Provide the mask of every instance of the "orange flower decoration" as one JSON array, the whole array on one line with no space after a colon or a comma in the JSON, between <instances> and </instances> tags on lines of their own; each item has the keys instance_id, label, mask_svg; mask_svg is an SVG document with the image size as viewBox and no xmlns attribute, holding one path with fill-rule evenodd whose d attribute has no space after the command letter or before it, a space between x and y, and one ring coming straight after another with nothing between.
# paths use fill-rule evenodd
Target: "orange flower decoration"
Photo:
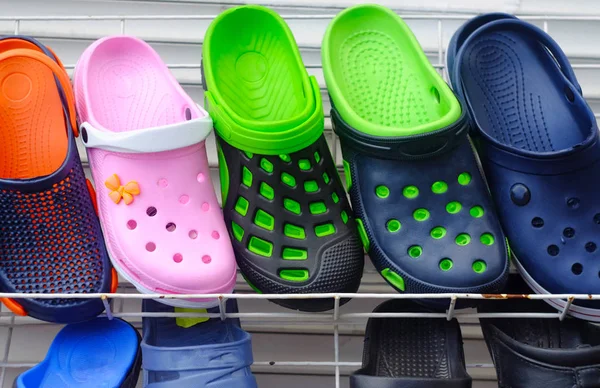
<instances>
[{"instance_id":1,"label":"orange flower decoration","mask_svg":"<svg viewBox=\"0 0 600 388\"><path fill-rule=\"evenodd\" d=\"M117 204L123 199L126 205L128 205L132 203L134 199L133 196L140 194L140 189L138 183L135 181L129 181L126 185L122 186L119 178L115 173L105 181L105 185L110 191L109 196L114 203Z\"/></svg>"}]
</instances>

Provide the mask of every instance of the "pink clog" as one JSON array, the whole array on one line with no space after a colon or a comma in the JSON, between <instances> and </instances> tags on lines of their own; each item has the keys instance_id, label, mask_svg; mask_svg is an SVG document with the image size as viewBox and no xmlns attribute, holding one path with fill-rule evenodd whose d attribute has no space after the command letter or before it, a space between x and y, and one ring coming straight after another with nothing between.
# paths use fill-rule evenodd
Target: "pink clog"
<instances>
[{"instance_id":1,"label":"pink clog","mask_svg":"<svg viewBox=\"0 0 600 388\"><path fill-rule=\"evenodd\" d=\"M207 112L195 104L183 90L154 50L142 40L126 36L115 36L101 39L92 44L84 53L75 69L74 86L80 123L81 137L86 147L97 192L98 210L109 253L114 267L142 293L188 294L232 292L236 279L235 259L223 217L212 186L204 141L212 129L212 122ZM217 304L216 300L190 300L160 299L162 303L182 307L210 307Z\"/></svg>"}]
</instances>

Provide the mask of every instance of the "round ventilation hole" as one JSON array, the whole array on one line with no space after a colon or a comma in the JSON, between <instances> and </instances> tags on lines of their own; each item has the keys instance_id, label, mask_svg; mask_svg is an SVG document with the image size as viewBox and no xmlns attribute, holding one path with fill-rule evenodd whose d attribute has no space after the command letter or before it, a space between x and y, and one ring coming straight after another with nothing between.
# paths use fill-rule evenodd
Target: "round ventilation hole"
<instances>
[{"instance_id":1,"label":"round ventilation hole","mask_svg":"<svg viewBox=\"0 0 600 388\"><path fill-rule=\"evenodd\" d=\"M484 211L483 207L479 206L475 206L470 209L470 215L474 218L479 218L483 217L484 213Z\"/></svg>"},{"instance_id":2,"label":"round ventilation hole","mask_svg":"<svg viewBox=\"0 0 600 388\"><path fill-rule=\"evenodd\" d=\"M443 238L446 234L446 230L445 228L441 226L438 226L431 229L430 234L431 237L435 239L439 239Z\"/></svg>"},{"instance_id":3,"label":"round ventilation hole","mask_svg":"<svg viewBox=\"0 0 600 388\"><path fill-rule=\"evenodd\" d=\"M403 196L409 199L411 199L416 198L419 194L419 190L416 186L412 185L410 185L403 188Z\"/></svg>"},{"instance_id":4,"label":"round ventilation hole","mask_svg":"<svg viewBox=\"0 0 600 388\"><path fill-rule=\"evenodd\" d=\"M485 233L480 236L480 242L485 245L489 246L494 244L495 240L493 235L490 233Z\"/></svg>"},{"instance_id":5,"label":"round ventilation hole","mask_svg":"<svg viewBox=\"0 0 600 388\"><path fill-rule=\"evenodd\" d=\"M448 189L448 185L446 182L442 181L437 181L433 183L431 188L433 193L437 194L441 194L445 193Z\"/></svg>"},{"instance_id":6,"label":"round ventilation hole","mask_svg":"<svg viewBox=\"0 0 600 388\"><path fill-rule=\"evenodd\" d=\"M389 188L388 187L383 185L378 185L375 190L376 194L379 198L386 198L389 196L390 192Z\"/></svg>"},{"instance_id":7,"label":"round ventilation hole","mask_svg":"<svg viewBox=\"0 0 600 388\"><path fill-rule=\"evenodd\" d=\"M148 252L154 252L156 249L156 244L152 242L148 242L145 247Z\"/></svg>"},{"instance_id":8,"label":"round ventilation hole","mask_svg":"<svg viewBox=\"0 0 600 388\"><path fill-rule=\"evenodd\" d=\"M210 256L209 255L205 255L202 257L202 261L206 264L209 264L212 260Z\"/></svg>"},{"instance_id":9,"label":"round ventilation hole","mask_svg":"<svg viewBox=\"0 0 600 388\"><path fill-rule=\"evenodd\" d=\"M204 202L201 207L204 212L205 212L209 211L210 207L208 203L206 202Z\"/></svg>"},{"instance_id":10,"label":"round ventilation hole","mask_svg":"<svg viewBox=\"0 0 600 388\"><path fill-rule=\"evenodd\" d=\"M580 204L580 200L578 198L574 197L567 199L567 206L572 209L576 209L578 208Z\"/></svg>"},{"instance_id":11,"label":"round ventilation hole","mask_svg":"<svg viewBox=\"0 0 600 388\"><path fill-rule=\"evenodd\" d=\"M422 222L427 220L430 216L430 214L428 210L423 208L419 208L414 211L413 216L416 221Z\"/></svg>"},{"instance_id":12,"label":"round ventilation hole","mask_svg":"<svg viewBox=\"0 0 600 388\"><path fill-rule=\"evenodd\" d=\"M457 236L455 240L456 244L460 246L465 246L469 244L471 240L471 238L469 234L463 233Z\"/></svg>"},{"instance_id":13,"label":"round ventilation hole","mask_svg":"<svg viewBox=\"0 0 600 388\"><path fill-rule=\"evenodd\" d=\"M155 207L151 206L146 209L146 213L148 216L153 217L157 214L157 209Z\"/></svg>"},{"instance_id":14,"label":"round ventilation hole","mask_svg":"<svg viewBox=\"0 0 600 388\"><path fill-rule=\"evenodd\" d=\"M557 256L559 253L559 248L558 246L553 244L553 245L548 246L547 249L548 254L552 256Z\"/></svg>"},{"instance_id":15,"label":"round ventilation hole","mask_svg":"<svg viewBox=\"0 0 600 388\"><path fill-rule=\"evenodd\" d=\"M595 252L597 248L597 245L593 242L587 242L585 246L586 251L590 253Z\"/></svg>"},{"instance_id":16,"label":"round ventilation hole","mask_svg":"<svg viewBox=\"0 0 600 388\"><path fill-rule=\"evenodd\" d=\"M201 183L205 181L205 177L203 173L199 173L197 176L197 180L200 184Z\"/></svg>"},{"instance_id":17,"label":"round ventilation hole","mask_svg":"<svg viewBox=\"0 0 600 388\"><path fill-rule=\"evenodd\" d=\"M443 271L449 271L453 266L453 262L452 260L448 258L445 258L441 260L439 264L439 268Z\"/></svg>"},{"instance_id":18,"label":"round ventilation hole","mask_svg":"<svg viewBox=\"0 0 600 388\"><path fill-rule=\"evenodd\" d=\"M463 186L464 186L468 185L471 181L472 177L470 176L472 175L467 172L460 173L457 179L459 184Z\"/></svg>"},{"instance_id":19,"label":"round ventilation hole","mask_svg":"<svg viewBox=\"0 0 600 388\"><path fill-rule=\"evenodd\" d=\"M538 217L534 217L531 222L532 226L535 228L540 228L544 226L544 221L542 218Z\"/></svg>"},{"instance_id":20,"label":"round ventilation hole","mask_svg":"<svg viewBox=\"0 0 600 388\"><path fill-rule=\"evenodd\" d=\"M166 226L166 230L170 232L174 232L176 229L176 224L172 222L169 222Z\"/></svg>"},{"instance_id":21,"label":"round ventilation hole","mask_svg":"<svg viewBox=\"0 0 600 388\"><path fill-rule=\"evenodd\" d=\"M456 201L452 201L446 205L446 209L448 213L452 214L456 214L459 213L462 208L462 206L460 202Z\"/></svg>"},{"instance_id":22,"label":"round ventilation hole","mask_svg":"<svg viewBox=\"0 0 600 388\"><path fill-rule=\"evenodd\" d=\"M178 253L176 253L173 257L173 261L177 263L178 263L182 262L183 258L182 254Z\"/></svg>"},{"instance_id":23,"label":"round ventilation hole","mask_svg":"<svg viewBox=\"0 0 600 388\"><path fill-rule=\"evenodd\" d=\"M162 188L166 188L168 185L168 180L164 178L162 178L158 180L157 185Z\"/></svg>"},{"instance_id":24,"label":"round ventilation hole","mask_svg":"<svg viewBox=\"0 0 600 388\"><path fill-rule=\"evenodd\" d=\"M388 231L392 233L397 232L401 227L401 223L396 219L389 219L386 225Z\"/></svg>"},{"instance_id":25,"label":"round ventilation hole","mask_svg":"<svg viewBox=\"0 0 600 388\"><path fill-rule=\"evenodd\" d=\"M186 107L185 111L184 112L184 116L186 121L187 121L191 120L192 116L191 111L189 107Z\"/></svg>"},{"instance_id":26,"label":"round ventilation hole","mask_svg":"<svg viewBox=\"0 0 600 388\"><path fill-rule=\"evenodd\" d=\"M575 275L580 275L583 271L583 265L580 263L574 263L571 268L572 273Z\"/></svg>"},{"instance_id":27,"label":"round ventilation hole","mask_svg":"<svg viewBox=\"0 0 600 388\"><path fill-rule=\"evenodd\" d=\"M129 220L127 223L127 228L131 230L132 230L136 229L137 225L137 222L134 220Z\"/></svg>"},{"instance_id":28,"label":"round ventilation hole","mask_svg":"<svg viewBox=\"0 0 600 388\"><path fill-rule=\"evenodd\" d=\"M567 238L571 238L574 237L575 233L575 231L573 228L569 227L568 227L563 230L563 236Z\"/></svg>"},{"instance_id":29,"label":"round ventilation hole","mask_svg":"<svg viewBox=\"0 0 600 388\"><path fill-rule=\"evenodd\" d=\"M487 267L487 265L485 261L481 260L477 260L472 264L472 268L474 272L478 273L482 273L486 271Z\"/></svg>"},{"instance_id":30,"label":"round ventilation hole","mask_svg":"<svg viewBox=\"0 0 600 388\"><path fill-rule=\"evenodd\" d=\"M192 239L196 239L198 236L198 232L195 230L190 230L188 234L189 238Z\"/></svg>"},{"instance_id":31,"label":"round ventilation hole","mask_svg":"<svg viewBox=\"0 0 600 388\"><path fill-rule=\"evenodd\" d=\"M597 224L600 224L600 213L596 213L598 214L595 214L593 220L594 218L594 222Z\"/></svg>"},{"instance_id":32,"label":"round ventilation hole","mask_svg":"<svg viewBox=\"0 0 600 388\"><path fill-rule=\"evenodd\" d=\"M410 247L409 246L408 252L409 256L413 258L417 258L421 256L423 252L423 250L421 246L415 245Z\"/></svg>"},{"instance_id":33,"label":"round ventilation hole","mask_svg":"<svg viewBox=\"0 0 600 388\"><path fill-rule=\"evenodd\" d=\"M189 202L190 198L189 196L184 194L180 196L179 201L182 204L187 204Z\"/></svg>"},{"instance_id":34,"label":"round ventilation hole","mask_svg":"<svg viewBox=\"0 0 600 388\"><path fill-rule=\"evenodd\" d=\"M220 236L219 232L215 231L214 230L211 234L211 237L216 240L217 240L221 237Z\"/></svg>"}]
</instances>

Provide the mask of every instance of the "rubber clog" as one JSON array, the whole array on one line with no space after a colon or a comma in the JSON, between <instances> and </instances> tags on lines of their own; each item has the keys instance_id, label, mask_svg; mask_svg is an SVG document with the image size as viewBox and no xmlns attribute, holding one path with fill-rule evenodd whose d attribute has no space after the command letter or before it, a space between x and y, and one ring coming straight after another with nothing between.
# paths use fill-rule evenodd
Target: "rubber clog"
<instances>
[{"instance_id":1,"label":"rubber clog","mask_svg":"<svg viewBox=\"0 0 600 388\"><path fill-rule=\"evenodd\" d=\"M480 318L482 331L496 368L499 388L584 388L600 386L600 332L597 326L588 322L568 317L564 320L541 318ZM521 299L513 299L509 301L495 300L487 300L478 306L478 313L525 313L554 314L553 308L541 300ZM512 294L531 294L532 290L527 287L522 279L512 275L505 291Z\"/></svg>"},{"instance_id":2,"label":"rubber clog","mask_svg":"<svg viewBox=\"0 0 600 388\"><path fill-rule=\"evenodd\" d=\"M0 254L2 261L0 268L0 292L29 294L36 293L105 293L116 290L117 276L110 264L92 198L75 142L77 134L75 104L69 78L60 61L51 50L32 38L12 36L0 38L0 81L3 86L0 96L0 113L2 119L0 150ZM103 311L104 307L100 299L3 299L4 304L17 315L28 315L48 322L72 323L91 319Z\"/></svg>"},{"instance_id":3,"label":"rubber clog","mask_svg":"<svg viewBox=\"0 0 600 388\"><path fill-rule=\"evenodd\" d=\"M97 186L97 199L100 218L112 261L117 271L143 293L188 294L231 293L235 285L236 277L235 258L211 181L204 139L212 132L212 122L206 111L196 105L180 86L155 51L146 42L126 35L99 39L86 50L76 66L74 81L83 142L87 149L91 171ZM161 299L160 302L183 307L210 307L218 304L217 299Z\"/></svg>"},{"instance_id":4,"label":"rubber clog","mask_svg":"<svg viewBox=\"0 0 600 388\"><path fill-rule=\"evenodd\" d=\"M365 335L363 358L363 368L350 376L350 388L470 388L473 382L466 370L460 326L455 318L449 321L437 318L391 318L371 317L368 322ZM409 300L389 300L376 308L373 313L425 313L429 311Z\"/></svg>"},{"instance_id":5,"label":"rubber clog","mask_svg":"<svg viewBox=\"0 0 600 388\"><path fill-rule=\"evenodd\" d=\"M413 293L493 293L501 290L508 274L508 248L468 135L468 122L460 104L450 89L429 62L408 26L392 10L376 5L360 5L341 11L330 24L324 37L322 53L324 72L332 103L332 122L341 142L346 180L363 243L378 271L397 291ZM441 300L429 300L429 305L442 304Z\"/></svg>"},{"instance_id":6,"label":"rubber clog","mask_svg":"<svg viewBox=\"0 0 600 388\"><path fill-rule=\"evenodd\" d=\"M75 388L79 387L94 388L135 388L138 380L141 365L140 336L136 329L126 322L118 319L97 318L91 321L68 325L61 330L52 343L45 359L38 365L20 375L15 382L14 388Z\"/></svg>"},{"instance_id":7,"label":"rubber clog","mask_svg":"<svg viewBox=\"0 0 600 388\"><path fill-rule=\"evenodd\" d=\"M465 102L495 205L514 254L514 263L531 288L540 294L600 294L598 235L600 228L600 185L590 184L600 178L600 144L596 119L581 93L581 89L565 54L550 36L535 26L514 18L502 18L483 23L486 18L474 20L475 26L466 25L459 31L465 31L452 47L453 68L450 72L454 88ZM576 300L568 312L578 318L600 321L600 304L596 301ZM568 304L567 300L548 300L556 308L562 309Z\"/></svg>"},{"instance_id":8,"label":"rubber clog","mask_svg":"<svg viewBox=\"0 0 600 388\"><path fill-rule=\"evenodd\" d=\"M309 293L354 292L358 289L364 264L364 254L355 230L354 220L333 160L323 133L324 119L319 87L315 78L307 74L291 31L280 16L267 8L258 6L243 6L230 9L218 16L209 27L203 46L203 75L206 98L217 136L224 214L242 274L257 291L264 293ZM308 311L321 311L333 308L332 299L292 300L272 300L286 307Z\"/></svg>"},{"instance_id":9,"label":"rubber clog","mask_svg":"<svg viewBox=\"0 0 600 388\"><path fill-rule=\"evenodd\" d=\"M183 318L145 317L143 321L143 340L142 344L144 375L144 388L195 388L199 387L230 388L257 388L255 377L251 373L250 367L253 362L251 340L251 336L241 328L239 320L230 318L223 321L219 318L208 319L203 322L192 322L193 318L184 318L184 322L177 322ZM172 307L163 305L151 300L144 300L143 311L150 313L172 313L177 311ZM226 302L226 313L237 313L237 301L232 299ZM219 313L219 308L206 311L210 313Z\"/></svg>"}]
</instances>

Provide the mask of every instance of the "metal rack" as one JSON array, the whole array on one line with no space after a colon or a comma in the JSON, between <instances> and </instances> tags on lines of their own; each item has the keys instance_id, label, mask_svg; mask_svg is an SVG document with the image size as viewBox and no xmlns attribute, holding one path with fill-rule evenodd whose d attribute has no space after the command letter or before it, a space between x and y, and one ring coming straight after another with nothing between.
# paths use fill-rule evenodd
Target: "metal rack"
<instances>
[{"instance_id":1,"label":"metal rack","mask_svg":"<svg viewBox=\"0 0 600 388\"><path fill-rule=\"evenodd\" d=\"M307 327L318 325L330 327L334 342L330 361L295 361L256 359L254 366L273 368L292 366L312 366L332 369L335 379L335 387L340 388L340 368L359 368L361 361L340 361L340 326L362 324L370 317L397 317L453 319L451 318L471 319L483 317L565 319L574 300L600 299L600 295L497 295L497 299L523 298L536 299L567 299L565 308L555 313L493 313L481 314L470 311L455 310L456 302L463 299L486 299L490 297L479 294L406 294L384 293L329 294L285 295L269 295L250 293L226 294L204 295L140 295L130 284L123 284L115 294L50 294L30 295L0 293L0 298L40 298L44 299L59 298L101 298L106 308L106 316L134 320L139 328L139 317L207 317L224 319L230 317L241 318L245 324L275 323L283 326L301 323ZM114 28L105 31L105 35L128 33L130 23L138 21L180 21L199 20L210 21L218 15L126 15L76 16L0 16L0 22L14 22L14 34L22 34L24 23L48 22L72 23L77 22L114 22ZM340 305L340 298L380 300L426 298L448 300L448 309L442 313L374 313L367 311L356 313L345 313ZM327 298L334 300L334 310L324 313L304 313L281 309L277 312L257 311L229 314L223 309L225 300L232 298L241 301L275 299ZM156 299L157 298L190 299L218 298L220 313L214 314L178 313L165 314L157 313L125 312L123 307L126 300ZM463 22L475 15L465 14L403 14L399 12L406 21L429 21L437 24L437 51L428 53L435 58L433 65L447 81L447 70L445 65L444 22L451 21ZM7 369L30 367L36 364L8 362L14 328L20 325L37 324L46 325L46 323L24 323L9 312L3 310L0 314L0 327L9 328L0 366L0 387L4 386ZM591 22L600 23L600 15L594 16L521 16L522 19L540 24L545 31L551 31L553 22ZM322 8L323 13L309 14L290 13L281 15L287 20L330 20L336 15L330 8ZM580 58L573 58L573 68L577 70L600 70L600 63L586 63L600 58ZM200 63L167 63L171 70L200 70ZM342 162L336 156L339 143L335 135L329 134L333 140L332 151L335 160ZM306 65L309 72L320 71L321 63L310 63ZM300 45L301 50L320 50L319 46ZM493 368L492 364L477 364L470 367ZM66 64L69 70L74 69L74 64ZM211 160L211 168L216 168L215 162ZM325 87L321 84L321 90L326 93ZM596 112L595 116L600 119L600 112ZM312 12L320 9L311 7ZM299 7L301 13L304 8Z\"/></svg>"}]
</instances>

